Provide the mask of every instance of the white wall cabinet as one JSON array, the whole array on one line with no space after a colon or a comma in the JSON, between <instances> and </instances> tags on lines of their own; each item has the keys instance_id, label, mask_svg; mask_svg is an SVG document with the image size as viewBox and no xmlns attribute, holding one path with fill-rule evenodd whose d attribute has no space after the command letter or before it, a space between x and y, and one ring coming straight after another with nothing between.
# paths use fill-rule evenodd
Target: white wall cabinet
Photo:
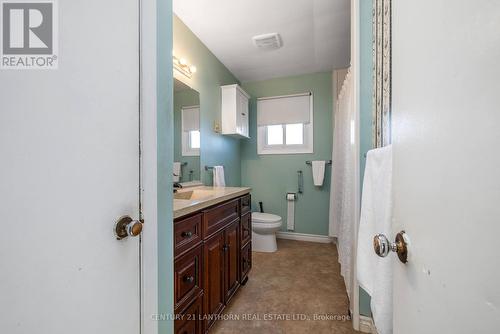
<instances>
[{"instance_id":1,"label":"white wall cabinet","mask_svg":"<svg viewBox=\"0 0 500 334\"><path fill-rule=\"evenodd\" d=\"M250 96L240 87L236 84L232 85L221 86L221 93L222 101L221 106L222 130L222 134L243 138L249 138L249 100Z\"/></svg>"}]
</instances>

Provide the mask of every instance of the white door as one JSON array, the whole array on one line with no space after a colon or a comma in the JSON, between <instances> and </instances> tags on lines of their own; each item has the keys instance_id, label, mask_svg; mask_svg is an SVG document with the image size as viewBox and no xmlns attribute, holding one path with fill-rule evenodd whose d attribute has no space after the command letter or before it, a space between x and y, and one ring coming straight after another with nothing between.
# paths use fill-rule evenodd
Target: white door
<instances>
[{"instance_id":1,"label":"white door","mask_svg":"<svg viewBox=\"0 0 500 334\"><path fill-rule=\"evenodd\" d=\"M248 137L249 135L249 108L248 104L249 102L247 97L240 93L241 109L241 134L244 136Z\"/></svg>"},{"instance_id":2,"label":"white door","mask_svg":"<svg viewBox=\"0 0 500 334\"><path fill-rule=\"evenodd\" d=\"M239 92L237 88L235 89L236 99L236 133L242 135L243 135L244 127L244 116L245 118L243 107L243 97L241 93Z\"/></svg>"},{"instance_id":3,"label":"white door","mask_svg":"<svg viewBox=\"0 0 500 334\"><path fill-rule=\"evenodd\" d=\"M500 252L499 248L500 224L500 61L500 2L496 0L420 0L416 1L393 1L393 62L394 234L404 229L411 239L409 261L405 266L393 257L394 265L394 334L453 333L491 334L500 332Z\"/></svg>"},{"instance_id":4,"label":"white door","mask_svg":"<svg viewBox=\"0 0 500 334\"><path fill-rule=\"evenodd\" d=\"M138 334L140 330L139 257L139 237L116 240L113 229L115 220L125 214L137 219L139 212L139 72L139 21L138 0L73 0L59 2L59 68L55 70L0 70L0 216L2 220L0 238L0 333L13 334L109 333Z\"/></svg>"}]
</instances>

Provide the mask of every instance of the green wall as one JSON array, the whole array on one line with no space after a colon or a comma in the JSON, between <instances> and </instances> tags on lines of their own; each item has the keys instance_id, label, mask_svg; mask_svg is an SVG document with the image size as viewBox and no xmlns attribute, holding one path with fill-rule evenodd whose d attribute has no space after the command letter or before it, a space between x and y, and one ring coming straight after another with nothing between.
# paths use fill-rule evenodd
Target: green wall
<instances>
[{"instance_id":1,"label":"green wall","mask_svg":"<svg viewBox=\"0 0 500 334\"><path fill-rule=\"evenodd\" d=\"M332 146L332 73L326 72L243 84L243 89L252 96L250 104L250 133L251 139L241 141L242 154L241 179L243 185L252 187L252 202L254 209L258 208L258 202L262 201L266 212L277 214L283 217L284 223L281 230L286 231L286 216L287 202L285 198L287 192L297 192L297 171L302 169L304 177L304 193L300 195L295 205L295 232L322 235L328 235L329 216L330 180L331 166L327 166L325 173L325 181L321 188L314 187L312 179L311 166L305 164L305 160L331 160ZM257 155L256 98L307 92L313 92L314 114L314 154L265 155Z\"/></svg>"},{"instance_id":2,"label":"green wall","mask_svg":"<svg viewBox=\"0 0 500 334\"><path fill-rule=\"evenodd\" d=\"M209 50L175 14L173 20L173 42L175 54L180 57L185 58L198 69L191 79L178 77L186 84L200 93L201 154L201 166L225 165L226 186L239 186L241 182L241 164L240 143L238 139L218 134L213 131L214 120L220 122L220 86L239 82L234 76ZM212 185L212 172L202 169L201 177L203 182L208 185Z\"/></svg>"},{"instance_id":3,"label":"green wall","mask_svg":"<svg viewBox=\"0 0 500 334\"><path fill-rule=\"evenodd\" d=\"M200 156L182 156L182 107L199 105L199 94L193 90L188 89L180 91L174 93L174 161L185 162L188 164L182 168L181 182L189 181L189 171L193 170L193 180L200 180Z\"/></svg>"},{"instance_id":4,"label":"green wall","mask_svg":"<svg viewBox=\"0 0 500 334\"><path fill-rule=\"evenodd\" d=\"M172 51L172 0L158 0L156 4L157 16L157 134L157 213L158 225L157 229L158 241L158 314L173 314L174 308L173 302L174 290L172 277L174 277L173 258L173 210L172 175L173 151L173 88L172 61L171 57ZM160 334L174 333L173 321L158 321L158 330Z\"/></svg>"},{"instance_id":5,"label":"green wall","mask_svg":"<svg viewBox=\"0 0 500 334\"><path fill-rule=\"evenodd\" d=\"M363 180L364 172L366 161L364 154L372 148L372 93L373 89L372 68L373 63L372 54L372 1L368 0L361 0L360 3L360 155L361 167L360 165L361 180ZM371 316L370 297L364 290L360 288L360 315Z\"/></svg>"}]
</instances>

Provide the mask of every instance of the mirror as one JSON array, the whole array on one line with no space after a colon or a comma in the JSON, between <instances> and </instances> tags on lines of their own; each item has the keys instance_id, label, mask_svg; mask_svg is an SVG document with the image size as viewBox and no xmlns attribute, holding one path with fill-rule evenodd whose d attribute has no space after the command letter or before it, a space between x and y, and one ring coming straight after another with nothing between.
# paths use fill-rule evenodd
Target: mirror
<instances>
[{"instance_id":1,"label":"mirror","mask_svg":"<svg viewBox=\"0 0 500 334\"><path fill-rule=\"evenodd\" d=\"M179 80L174 78L174 172L173 181L182 183L191 182L197 182L201 180L200 175L200 150L201 144L200 121L200 108L199 93Z\"/></svg>"}]
</instances>

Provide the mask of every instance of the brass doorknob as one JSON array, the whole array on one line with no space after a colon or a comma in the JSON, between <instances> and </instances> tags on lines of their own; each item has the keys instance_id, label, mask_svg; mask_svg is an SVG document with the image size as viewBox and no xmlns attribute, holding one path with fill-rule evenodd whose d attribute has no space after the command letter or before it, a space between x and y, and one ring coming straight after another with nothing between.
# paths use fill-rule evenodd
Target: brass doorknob
<instances>
[{"instance_id":1,"label":"brass doorknob","mask_svg":"<svg viewBox=\"0 0 500 334\"><path fill-rule=\"evenodd\" d=\"M133 237L140 235L142 231L143 226L142 222L138 220L134 220L129 216L124 216L119 218L115 226L115 232L117 240L121 240L130 236Z\"/></svg>"},{"instance_id":2,"label":"brass doorknob","mask_svg":"<svg viewBox=\"0 0 500 334\"><path fill-rule=\"evenodd\" d=\"M381 257L386 257L391 251L397 253L399 260L403 263L408 263L408 251L409 239L405 231L401 231L396 235L395 242L392 244L384 234L378 234L373 238L373 242L374 250L377 255Z\"/></svg>"}]
</instances>

